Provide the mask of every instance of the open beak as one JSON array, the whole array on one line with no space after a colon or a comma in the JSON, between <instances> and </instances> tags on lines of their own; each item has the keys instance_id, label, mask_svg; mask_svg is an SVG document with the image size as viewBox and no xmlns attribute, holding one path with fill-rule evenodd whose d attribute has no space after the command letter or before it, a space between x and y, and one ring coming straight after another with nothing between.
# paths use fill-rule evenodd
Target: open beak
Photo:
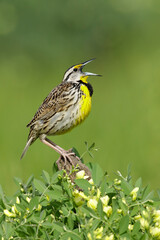
<instances>
[{"instance_id":1,"label":"open beak","mask_svg":"<svg viewBox=\"0 0 160 240\"><path fill-rule=\"evenodd\" d=\"M88 72L84 72L85 75L88 76L103 76L98 74ZM84 64L83 62L81 68L82 70L84 66L94 60L95 60L95 58L90 60L84 62Z\"/></svg>"}]
</instances>

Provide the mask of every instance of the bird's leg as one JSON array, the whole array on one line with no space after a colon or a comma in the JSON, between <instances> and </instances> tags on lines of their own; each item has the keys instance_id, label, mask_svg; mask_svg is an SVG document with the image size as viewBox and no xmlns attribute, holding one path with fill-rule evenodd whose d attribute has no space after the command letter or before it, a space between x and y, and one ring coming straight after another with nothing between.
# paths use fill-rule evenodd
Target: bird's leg
<instances>
[{"instance_id":1,"label":"bird's leg","mask_svg":"<svg viewBox=\"0 0 160 240\"><path fill-rule=\"evenodd\" d=\"M72 166L73 165L74 165L71 157L69 156L75 156L75 153L71 152L72 153L68 152L62 148L57 145L47 138L40 138L41 142L45 144L53 149L61 155L63 156L65 163L66 166L67 162L67 158L68 160Z\"/></svg>"},{"instance_id":2,"label":"bird's leg","mask_svg":"<svg viewBox=\"0 0 160 240\"><path fill-rule=\"evenodd\" d=\"M74 156L75 156L75 153L73 152L69 152L59 146L50 140L51 139L45 138L48 142L60 150L62 155L64 155L62 153L66 154L67 152L67 155Z\"/></svg>"}]
</instances>

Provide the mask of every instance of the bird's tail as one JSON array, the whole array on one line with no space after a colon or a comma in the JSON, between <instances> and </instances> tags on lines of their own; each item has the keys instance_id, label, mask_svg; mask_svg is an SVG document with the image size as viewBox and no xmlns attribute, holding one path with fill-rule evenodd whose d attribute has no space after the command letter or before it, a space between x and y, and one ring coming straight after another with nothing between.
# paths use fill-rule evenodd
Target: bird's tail
<instances>
[{"instance_id":1,"label":"bird's tail","mask_svg":"<svg viewBox=\"0 0 160 240\"><path fill-rule=\"evenodd\" d=\"M23 158L27 151L29 147L32 143L34 139L33 137L30 137L26 144L26 145L21 156L20 160Z\"/></svg>"}]
</instances>

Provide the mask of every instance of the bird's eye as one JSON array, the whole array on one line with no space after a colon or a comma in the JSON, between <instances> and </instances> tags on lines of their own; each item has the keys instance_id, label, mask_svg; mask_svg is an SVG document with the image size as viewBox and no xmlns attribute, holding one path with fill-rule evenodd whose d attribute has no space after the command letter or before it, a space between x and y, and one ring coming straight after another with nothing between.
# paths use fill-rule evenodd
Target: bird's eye
<instances>
[{"instance_id":1,"label":"bird's eye","mask_svg":"<svg viewBox=\"0 0 160 240\"><path fill-rule=\"evenodd\" d=\"M74 72L78 72L76 71L79 69L75 68L73 70Z\"/></svg>"}]
</instances>

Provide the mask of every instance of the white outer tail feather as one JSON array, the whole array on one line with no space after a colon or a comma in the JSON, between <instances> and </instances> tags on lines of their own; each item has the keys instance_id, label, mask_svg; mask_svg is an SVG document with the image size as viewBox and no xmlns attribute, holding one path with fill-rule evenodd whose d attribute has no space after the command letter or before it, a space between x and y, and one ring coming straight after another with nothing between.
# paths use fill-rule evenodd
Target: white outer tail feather
<instances>
[{"instance_id":1,"label":"white outer tail feather","mask_svg":"<svg viewBox=\"0 0 160 240\"><path fill-rule=\"evenodd\" d=\"M28 149L32 142L33 138L32 136L27 142L22 154L20 160L24 157Z\"/></svg>"}]
</instances>

